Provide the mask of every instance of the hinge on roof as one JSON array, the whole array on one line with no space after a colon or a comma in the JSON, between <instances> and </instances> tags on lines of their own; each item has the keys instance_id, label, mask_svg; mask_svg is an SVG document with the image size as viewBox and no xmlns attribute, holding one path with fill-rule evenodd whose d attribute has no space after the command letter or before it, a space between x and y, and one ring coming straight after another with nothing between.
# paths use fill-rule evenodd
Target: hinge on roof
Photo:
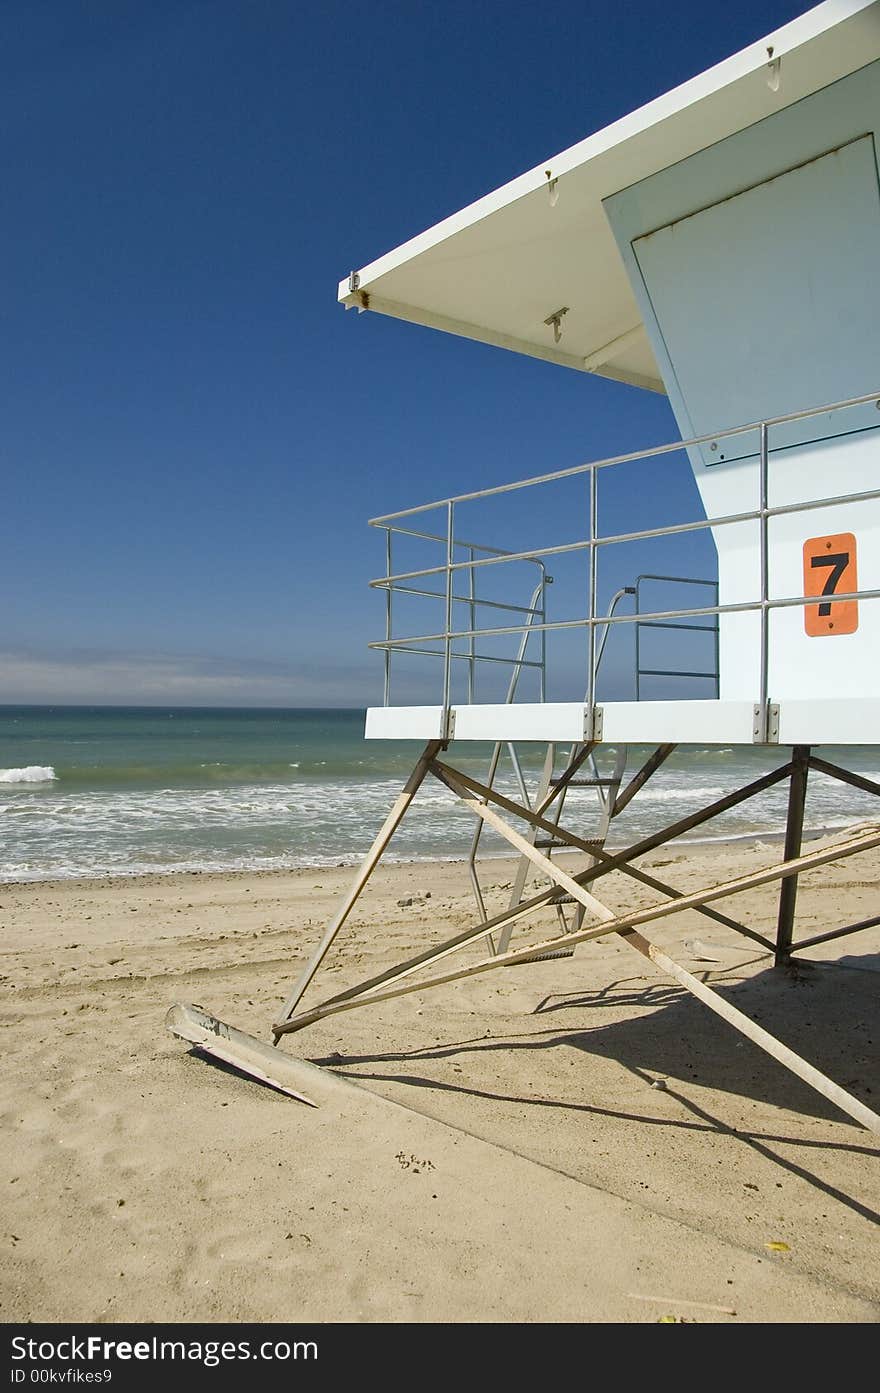
<instances>
[{"instance_id":1,"label":"hinge on roof","mask_svg":"<svg viewBox=\"0 0 880 1393\"><path fill-rule=\"evenodd\" d=\"M554 338L554 343L558 345L562 337L562 321L564 317L569 311L569 306L562 306L549 315L544 321L545 326L552 327Z\"/></svg>"},{"instance_id":2,"label":"hinge on roof","mask_svg":"<svg viewBox=\"0 0 880 1393\"><path fill-rule=\"evenodd\" d=\"M358 296L357 310L360 313L369 308L370 300L369 294L364 291L360 291L360 274L356 271L351 271L348 282L349 293Z\"/></svg>"},{"instance_id":3,"label":"hinge on roof","mask_svg":"<svg viewBox=\"0 0 880 1393\"><path fill-rule=\"evenodd\" d=\"M446 741L450 741L454 739L455 731L455 721L456 713L454 708L449 708L446 713L445 721L441 720L442 738Z\"/></svg>"},{"instance_id":4,"label":"hinge on roof","mask_svg":"<svg viewBox=\"0 0 880 1393\"><path fill-rule=\"evenodd\" d=\"M603 707L595 706L591 714L588 708L585 712L584 731L584 739L588 742L592 741L601 742L603 738Z\"/></svg>"}]
</instances>

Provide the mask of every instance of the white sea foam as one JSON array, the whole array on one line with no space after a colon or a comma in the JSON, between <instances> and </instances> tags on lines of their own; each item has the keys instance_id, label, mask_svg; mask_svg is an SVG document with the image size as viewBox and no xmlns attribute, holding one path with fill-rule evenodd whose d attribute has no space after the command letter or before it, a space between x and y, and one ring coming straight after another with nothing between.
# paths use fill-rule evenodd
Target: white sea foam
<instances>
[{"instance_id":1,"label":"white sea foam","mask_svg":"<svg viewBox=\"0 0 880 1393\"><path fill-rule=\"evenodd\" d=\"M9 827L0 855L0 882L46 878L224 870L266 870L292 867L348 864L362 857L401 787L400 776L323 778L292 771L288 781L180 788L85 788L54 778L52 768L0 771L6 794L0 806ZM469 816L442 785L424 784L391 849L391 860L456 859L467 855L473 827ZM710 778L691 784L687 768L661 771L623 815L617 837L623 845L720 796L726 790ZM870 797L818 776L810 780L808 821L811 826L846 825L872 812ZM723 816L710 830L725 837L758 834L784 827L787 787L783 782L754 801ZM583 836L595 826L597 803L594 789L574 788L570 794L571 826ZM481 848L487 855L510 854L492 828L486 828ZM501 779L502 791L517 796L511 776ZM29 787L10 788L10 775Z\"/></svg>"},{"instance_id":2,"label":"white sea foam","mask_svg":"<svg viewBox=\"0 0 880 1393\"><path fill-rule=\"evenodd\" d=\"M55 781L57 777L54 769L50 766L28 766L19 768L0 769L0 784L42 783Z\"/></svg>"}]
</instances>

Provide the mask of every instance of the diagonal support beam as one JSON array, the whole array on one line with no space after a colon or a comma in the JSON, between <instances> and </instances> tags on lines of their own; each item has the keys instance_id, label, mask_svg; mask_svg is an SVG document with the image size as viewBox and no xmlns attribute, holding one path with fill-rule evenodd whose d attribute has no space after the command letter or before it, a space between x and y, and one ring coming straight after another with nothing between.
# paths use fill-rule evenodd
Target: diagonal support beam
<instances>
[{"instance_id":1,"label":"diagonal support beam","mask_svg":"<svg viewBox=\"0 0 880 1393\"><path fill-rule=\"evenodd\" d=\"M428 743L393 806L360 867L347 895L283 1006L273 1030L276 1043L279 1037L278 1024L288 1019L293 1012L347 918L408 809L428 772L432 760L445 743L438 740Z\"/></svg>"},{"instance_id":2,"label":"diagonal support beam","mask_svg":"<svg viewBox=\"0 0 880 1393\"><path fill-rule=\"evenodd\" d=\"M642 870L619 860L603 849L578 837L559 825L526 810L496 790L491 789L458 770L452 770L440 761L434 760L431 771L457 793L450 778L443 778L443 771L453 778L455 782L528 822L538 830L547 831L574 849L583 851L601 864L598 874L602 873L602 862L607 870L615 869L647 886L673 898L682 898L682 892ZM730 917L707 907L696 907L698 912L758 943L771 952L775 951L775 945L770 939ZM585 872L573 878L580 884Z\"/></svg>"},{"instance_id":3,"label":"diagonal support beam","mask_svg":"<svg viewBox=\"0 0 880 1393\"><path fill-rule=\"evenodd\" d=\"M481 924L434 950L426 952L399 967L337 995L312 1009L292 1018L277 1028L280 1035L299 1029L326 1016L362 1005L388 1000L412 991L422 991L511 964L521 962L559 946L559 936L485 959L457 971L398 987L394 983L437 961L469 943L485 937L494 926ZM683 897L679 900L665 901L563 936L566 945L571 946L613 932L626 932L638 926L735 894L783 879L880 845L880 827L875 827L869 833L807 854L792 862L784 862ZM560 869L551 861L548 873L558 880ZM391 987L377 992L379 986Z\"/></svg>"},{"instance_id":4,"label":"diagonal support beam","mask_svg":"<svg viewBox=\"0 0 880 1393\"><path fill-rule=\"evenodd\" d=\"M792 947L792 952L800 951L810 947L877 926L880 922L880 914L855 923L799 940Z\"/></svg>"},{"instance_id":5,"label":"diagonal support beam","mask_svg":"<svg viewBox=\"0 0 880 1393\"><path fill-rule=\"evenodd\" d=\"M620 867L716 817L789 777L792 765L788 762L778 768L709 805L698 812L685 817L612 856L609 860L583 873L579 878L584 883Z\"/></svg>"},{"instance_id":6,"label":"diagonal support beam","mask_svg":"<svg viewBox=\"0 0 880 1393\"><path fill-rule=\"evenodd\" d=\"M810 769L824 773L863 791L876 795L880 795L880 784L861 775L856 774L817 756L812 755L809 760Z\"/></svg>"},{"instance_id":7,"label":"diagonal support beam","mask_svg":"<svg viewBox=\"0 0 880 1393\"><path fill-rule=\"evenodd\" d=\"M676 743L660 745L646 761L615 800L611 815L612 819L618 816L653 775L677 748Z\"/></svg>"}]
</instances>

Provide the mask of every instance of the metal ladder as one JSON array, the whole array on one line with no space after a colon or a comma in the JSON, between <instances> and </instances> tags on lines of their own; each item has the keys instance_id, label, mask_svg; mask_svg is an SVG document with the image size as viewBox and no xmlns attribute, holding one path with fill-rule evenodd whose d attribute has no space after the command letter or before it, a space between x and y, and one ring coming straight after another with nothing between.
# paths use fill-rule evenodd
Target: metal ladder
<instances>
[{"instance_id":1,"label":"metal ladder","mask_svg":"<svg viewBox=\"0 0 880 1393\"><path fill-rule=\"evenodd\" d=\"M585 761L589 771L586 777L569 779L547 809L547 819L559 825L568 791L571 787L591 787L597 792L599 818L594 837L588 839L600 850L604 848L626 764L626 747L617 751L611 776L602 776L591 751ZM485 783L492 788L506 744L523 804L530 809L546 805L555 784L562 781L556 774L557 743L548 743L533 803L514 742L499 742L494 746ZM561 896L554 905L562 933L574 932L581 927L585 912L584 907L569 896ZM469 868L477 906L483 923L488 918L476 864L483 824L479 823L474 833L469 858ZM508 907L512 908L521 902L532 863L524 854L518 859ZM552 857L553 850L565 849L566 844L552 837L540 836L535 828L529 828L526 837L531 845ZM497 939L489 937L490 950L495 954L504 953L508 948L513 926L506 925ZM606 616L610 620L622 598L636 593L635 587L622 587L612 597ZM565 763L566 768L587 750L587 742L570 745ZM598 672L611 627L607 622L597 651L596 668ZM514 701L520 668L515 668L508 691L508 701ZM540 956L545 957L571 956L574 950L558 949ZM520 647L520 658L524 657L528 636L525 632ZM570 921L565 911L572 904L574 911Z\"/></svg>"}]
</instances>

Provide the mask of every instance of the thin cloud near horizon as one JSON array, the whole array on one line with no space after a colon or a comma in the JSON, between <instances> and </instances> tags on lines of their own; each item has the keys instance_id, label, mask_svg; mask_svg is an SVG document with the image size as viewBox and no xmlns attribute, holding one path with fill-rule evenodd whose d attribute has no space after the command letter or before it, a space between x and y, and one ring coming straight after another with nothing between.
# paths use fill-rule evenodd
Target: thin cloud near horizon
<instances>
[{"instance_id":1,"label":"thin cloud near horizon","mask_svg":"<svg viewBox=\"0 0 880 1393\"><path fill-rule=\"evenodd\" d=\"M22 649L0 652L0 704L124 704L266 705L281 706L312 705L359 706L376 700L380 674L369 665L310 665L307 670L281 662L230 656L76 650L58 655Z\"/></svg>"}]
</instances>

